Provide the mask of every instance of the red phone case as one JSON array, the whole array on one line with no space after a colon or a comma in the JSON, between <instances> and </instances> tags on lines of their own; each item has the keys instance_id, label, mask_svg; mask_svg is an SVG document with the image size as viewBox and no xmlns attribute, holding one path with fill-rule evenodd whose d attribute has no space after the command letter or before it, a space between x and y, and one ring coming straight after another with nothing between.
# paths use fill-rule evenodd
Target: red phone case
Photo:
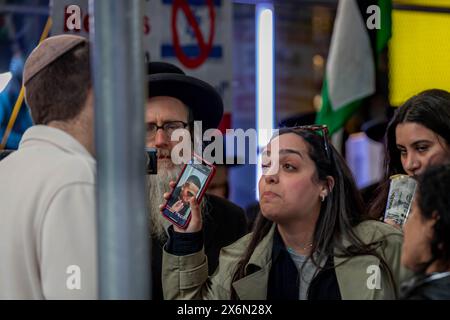
<instances>
[{"instance_id":1,"label":"red phone case","mask_svg":"<svg viewBox=\"0 0 450 320\"><path fill-rule=\"evenodd\" d=\"M186 229L190 223L191 217L192 212L190 211L184 225L179 224L164 213L165 208L166 209L173 212L167 205L169 201L172 197L173 193L178 185L178 184L186 169L189 164L185 164L182 170L177 179L175 188L172 190L168 200L165 201L162 213L163 217L169 221L173 224L182 229ZM207 178L198 197L197 201L200 202L202 199L212 178L214 177L216 170L215 166L202 158L196 154L193 156L202 162L201 163L206 165L211 168L211 171Z\"/></svg>"}]
</instances>

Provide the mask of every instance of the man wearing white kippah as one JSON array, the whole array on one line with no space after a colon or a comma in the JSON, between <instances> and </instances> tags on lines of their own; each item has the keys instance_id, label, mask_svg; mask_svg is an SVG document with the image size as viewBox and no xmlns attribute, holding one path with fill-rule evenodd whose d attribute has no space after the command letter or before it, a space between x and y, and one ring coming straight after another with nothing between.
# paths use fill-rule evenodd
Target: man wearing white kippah
<instances>
[{"instance_id":1,"label":"man wearing white kippah","mask_svg":"<svg viewBox=\"0 0 450 320\"><path fill-rule=\"evenodd\" d=\"M89 43L85 38L71 35L50 37L41 43L30 55L25 63L23 79L25 90L25 97L35 124L24 133L18 150L0 162L0 299L97 299L97 262L95 200L94 117L94 111L89 56Z\"/></svg>"}]
</instances>

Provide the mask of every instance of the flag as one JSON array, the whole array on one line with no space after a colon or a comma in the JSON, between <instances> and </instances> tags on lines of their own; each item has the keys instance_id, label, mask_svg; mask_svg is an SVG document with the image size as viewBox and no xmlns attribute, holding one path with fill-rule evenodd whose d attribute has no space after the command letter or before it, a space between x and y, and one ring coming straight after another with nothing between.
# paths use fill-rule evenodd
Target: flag
<instances>
[{"instance_id":1,"label":"flag","mask_svg":"<svg viewBox=\"0 0 450 320\"><path fill-rule=\"evenodd\" d=\"M366 1L348 0L340 0L338 6L331 42L322 90L322 104L315 123L328 125L330 133L334 133L341 128L360 106L365 98L375 93L376 89L376 56L386 47L391 35L391 0ZM370 12L379 12L378 16L373 16L379 19L378 28L370 29L369 23L373 23ZM377 11L367 10L372 5L376 5ZM374 37L373 31L377 32Z\"/></svg>"}]
</instances>

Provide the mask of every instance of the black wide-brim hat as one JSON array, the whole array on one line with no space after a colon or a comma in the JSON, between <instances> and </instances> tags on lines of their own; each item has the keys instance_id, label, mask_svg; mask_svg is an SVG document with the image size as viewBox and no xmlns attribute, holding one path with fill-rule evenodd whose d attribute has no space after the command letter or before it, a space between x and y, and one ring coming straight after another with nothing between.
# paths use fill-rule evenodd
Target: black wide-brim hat
<instances>
[{"instance_id":1,"label":"black wide-brim hat","mask_svg":"<svg viewBox=\"0 0 450 320\"><path fill-rule=\"evenodd\" d=\"M160 96L168 96L176 98L180 100L192 110L195 121L202 121L202 131L209 129L218 127L223 115L223 102L221 97L217 91L209 84L199 79L186 75L181 69L174 65L163 62L150 62L148 65L148 73L147 77L149 94L149 98Z\"/></svg>"}]
</instances>

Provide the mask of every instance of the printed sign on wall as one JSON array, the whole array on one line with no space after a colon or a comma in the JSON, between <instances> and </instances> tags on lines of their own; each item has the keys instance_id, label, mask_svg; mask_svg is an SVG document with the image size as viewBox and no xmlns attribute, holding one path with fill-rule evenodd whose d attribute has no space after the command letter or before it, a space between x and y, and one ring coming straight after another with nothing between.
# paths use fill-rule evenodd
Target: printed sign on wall
<instances>
[{"instance_id":1,"label":"printed sign on wall","mask_svg":"<svg viewBox=\"0 0 450 320\"><path fill-rule=\"evenodd\" d=\"M222 0L147 0L144 4L144 19L143 23L144 43L147 58L153 61L165 61L175 64L180 67L188 74L206 81L216 88L224 100L225 112L230 112L232 100L231 91L232 69L232 1ZM89 37L89 0L59 0L51 2L51 13L53 21L52 34L72 33Z\"/></svg>"}]
</instances>

